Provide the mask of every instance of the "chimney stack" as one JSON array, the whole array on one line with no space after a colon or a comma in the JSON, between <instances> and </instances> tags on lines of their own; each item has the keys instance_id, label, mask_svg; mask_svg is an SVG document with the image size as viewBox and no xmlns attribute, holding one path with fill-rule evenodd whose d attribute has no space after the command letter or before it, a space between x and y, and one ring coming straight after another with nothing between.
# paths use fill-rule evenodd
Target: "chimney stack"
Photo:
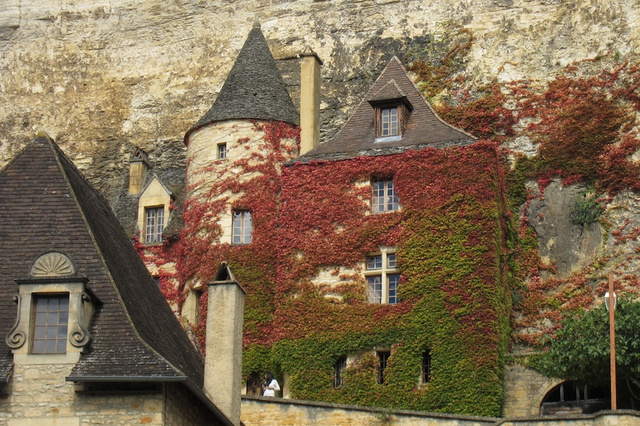
<instances>
[{"instance_id":1,"label":"chimney stack","mask_svg":"<svg viewBox=\"0 0 640 426\"><path fill-rule=\"evenodd\" d=\"M307 153L318 146L320 135L319 131L320 121L320 87L321 83L320 72L322 61L313 50L307 46L301 55L301 74L300 115L301 138L300 147L300 155Z\"/></svg>"},{"instance_id":2,"label":"chimney stack","mask_svg":"<svg viewBox=\"0 0 640 426\"><path fill-rule=\"evenodd\" d=\"M136 195L140 194L145 175L149 168L149 162L147 153L138 147L130 161L129 193L131 195Z\"/></svg>"},{"instance_id":3,"label":"chimney stack","mask_svg":"<svg viewBox=\"0 0 640 426\"><path fill-rule=\"evenodd\" d=\"M206 325L206 347L204 388L213 403L236 425L240 425L241 399L242 352L244 300L245 291L236 280L227 263L223 262L218 271L213 282L208 283L208 305Z\"/></svg>"}]
</instances>

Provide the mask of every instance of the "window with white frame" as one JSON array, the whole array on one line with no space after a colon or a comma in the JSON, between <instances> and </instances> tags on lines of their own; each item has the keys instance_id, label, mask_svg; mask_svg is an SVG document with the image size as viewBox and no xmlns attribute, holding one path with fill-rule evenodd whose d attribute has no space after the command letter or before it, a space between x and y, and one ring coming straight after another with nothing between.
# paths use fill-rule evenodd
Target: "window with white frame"
<instances>
[{"instance_id":1,"label":"window with white frame","mask_svg":"<svg viewBox=\"0 0 640 426\"><path fill-rule=\"evenodd\" d=\"M393 180L389 179L385 180L372 180L372 209L374 213L381 213L399 210L400 206L399 205L398 197L396 194Z\"/></svg>"},{"instance_id":2,"label":"window with white frame","mask_svg":"<svg viewBox=\"0 0 640 426\"><path fill-rule=\"evenodd\" d=\"M380 108L380 127L378 130L378 136L381 137L394 136L399 135L398 109L395 105L394 107L384 108Z\"/></svg>"},{"instance_id":3,"label":"window with white frame","mask_svg":"<svg viewBox=\"0 0 640 426\"><path fill-rule=\"evenodd\" d=\"M248 244L252 242L252 224L251 211L245 210L234 210L233 213L232 236L232 244L237 245Z\"/></svg>"},{"instance_id":4,"label":"window with white frame","mask_svg":"<svg viewBox=\"0 0 640 426\"><path fill-rule=\"evenodd\" d=\"M145 208L145 243L160 243L163 241L164 219L164 206Z\"/></svg>"},{"instance_id":5,"label":"window with white frame","mask_svg":"<svg viewBox=\"0 0 640 426\"><path fill-rule=\"evenodd\" d=\"M367 284L368 300L370 303L381 304L396 304L399 300L397 292L400 280L400 272L397 268L396 259L396 253L392 250L383 250L380 254L376 254L367 256L364 272Z\"/></svg>"}]
</instances>

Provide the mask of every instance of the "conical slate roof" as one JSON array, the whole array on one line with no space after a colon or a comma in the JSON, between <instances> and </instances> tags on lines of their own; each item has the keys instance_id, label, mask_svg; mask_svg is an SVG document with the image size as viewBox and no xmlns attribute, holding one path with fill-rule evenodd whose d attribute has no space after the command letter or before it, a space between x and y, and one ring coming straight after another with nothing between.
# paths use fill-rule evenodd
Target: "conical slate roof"
<instances>
[{"instance_id":1,"label":"conical slate roof","mask_svg":"<svg viewBox=\"0 0 640 426\"><path fill-rule=\"evenodd\" d=\"M292 101L276 65L260 26L256 23L252 29L211 109L185 134L186 141L191 132L213 122L236 119L275 120L297 125L299 121L299 115Z\"/></svg>"},{"instance_id":2,"label":"conical slate roof","mask_svg":"<svg viewBox=\"0 0 640 426\"><path fill-rule=\"evenodd\" d=\"M330 140L295 160L297 162L307 162L313 160L339 160L365 155L383 155L401 152L411 149L421 149L426 147L441 148L471 144L476 140L473 136L444 122L434 111L410 77L398 58L393 57L342 129ZM413 108L405 129L401 138L377 143L374 123L375 109L372 103L403 98Z\"/></svg>"}]
</instances>

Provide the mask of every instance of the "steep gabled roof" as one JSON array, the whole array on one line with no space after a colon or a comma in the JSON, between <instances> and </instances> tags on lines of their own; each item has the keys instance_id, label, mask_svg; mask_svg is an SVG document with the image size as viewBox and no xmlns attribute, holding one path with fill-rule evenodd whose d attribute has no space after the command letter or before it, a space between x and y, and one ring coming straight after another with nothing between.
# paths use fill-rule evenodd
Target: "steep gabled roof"
<instances>
[{"instance_id":1,"label":"steep gabled roof","mask_svg":"<svg viewBox=\"0 0 640 426\"><path fill-rule=\"evenodd\" d=\"M259 24L256 23L249 34L225 82L212 107L185 135L186 142L190 133L199 128L214 122L233 119L275 120L295 124L299 124L299 116L283 81Z\"/></svg>"},{"instance_id":2,"label":"steep gabled roof","mask_svg":"<svg viewBox=\"0 0 640 426\"><path fill-rule=\"evenodd\" d=\"M307 162L313 160L332 160L345 159L363 155L383 155L427 147L440 148L465 145L475 142L475 138L469 134L446 123L438 117L418 88L412 81L398 58L393 57L377 80L369 90L353 114L341 130L330 140L295 160L297 162ZM373 104L386 100L397 100L404 99L413 109L402 137L397 140L374 142L376 138L374 123L375 111Z\"/></svg>"},{"instance_id":3,"label":"steep gabled roof","mask_svg":"<svg viewBox=\"0 0 640 426\"><path fill-rule=\"evenodd\" d=\"M54 251L63 253L73 261L78 274L88 278L87 287L101 302L90 327L93 339L87 352L83 353L67 379L76 381L137 380L181 381L196 393L202 393L204 368L203 362L157 287L106 201L88 182L79 171L48 136L40 135L0 173L0 309L0 333L5 336L16 318L16 307L11 297L19 291L14 279L28 276L32 262L45 252ZM3 338L0 342L0 373L12 365L11 353Z\"/></svg>"}]
</instances>

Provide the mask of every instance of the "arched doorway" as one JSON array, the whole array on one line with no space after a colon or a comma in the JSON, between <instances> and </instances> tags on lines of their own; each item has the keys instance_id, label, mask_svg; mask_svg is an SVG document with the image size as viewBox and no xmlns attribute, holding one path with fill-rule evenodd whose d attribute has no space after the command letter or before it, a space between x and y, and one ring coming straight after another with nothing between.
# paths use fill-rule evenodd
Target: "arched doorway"
<instances>
[{"instance_id":1,"label":"arched doorway","mask_svg":"<svg viewBox=\"0 0 640 426\"><path fill-rule=\"evenodd\" d=\"M596 386L580 384L574 381L565 381L555 386L546 394L541 403L540 410L540 415L575 414L587 414L610 408L610 389L606 386Z\"/></svg>"}]
</instances>

